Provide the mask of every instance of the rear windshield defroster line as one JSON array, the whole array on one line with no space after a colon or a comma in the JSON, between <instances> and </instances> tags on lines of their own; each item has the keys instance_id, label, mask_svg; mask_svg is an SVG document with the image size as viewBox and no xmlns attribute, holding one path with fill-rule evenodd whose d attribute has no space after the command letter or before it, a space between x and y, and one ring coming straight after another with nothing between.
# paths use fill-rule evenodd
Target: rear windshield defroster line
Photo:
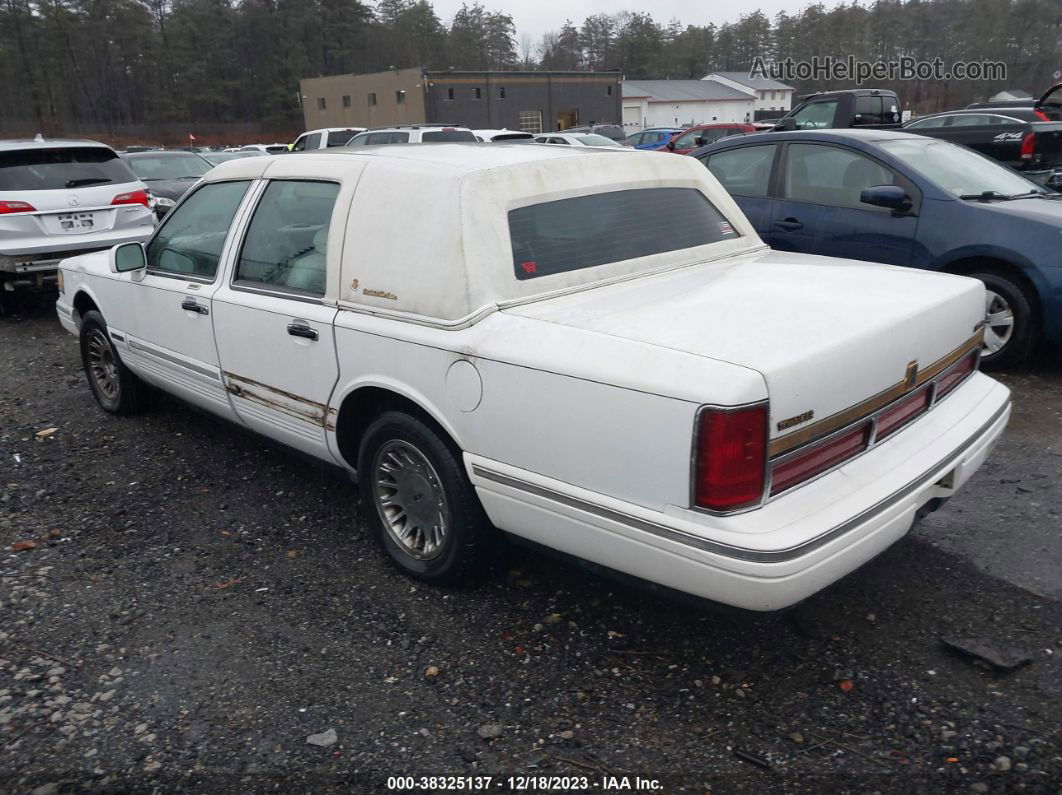
<instances>
[{"instance_id":1,"label":"rear windshield defroster line","mask_svg":"<svg viewBox=\"0 0 1062 795\"><path fill-rule=\"evenodd\" d=\"M728 221L700 191L692 188L648 188L616 191L537 204L508 211L508 217L516 279L523 280L718 242L739 237Z\"/></svg>"}]
</instances>

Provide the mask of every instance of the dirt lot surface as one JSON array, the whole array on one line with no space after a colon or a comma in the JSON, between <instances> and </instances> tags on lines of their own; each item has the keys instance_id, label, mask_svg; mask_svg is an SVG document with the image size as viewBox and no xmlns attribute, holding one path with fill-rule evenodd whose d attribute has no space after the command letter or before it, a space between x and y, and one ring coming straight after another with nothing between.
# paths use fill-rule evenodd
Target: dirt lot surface
<instances>
[{"instance_id":1,"label":"dirt lot surface","mask_svg":"<svg viewBox=\"0 0 1062 795\"><path fill-rule=\"evenodd\" d=\"M364 535L352 485L342 476L169 400L139 418L115 419L96 408L80 369L75 342L47 311L33 318L0 322L0 792L290 791L386 792L389 776L408 775L416 792L433 788L427 776L493 776L488 792L542 791L518 776L567 776L592 792L620 792L624 776L657 779L659 791L702 793L1062 792L1062 569L1059 510L1062 496L1062 365L1055 351L1027 371L1003 379L1015 390L1016 418L993 458L958 497L879 559L784 617L754 621L683 605L517 548L509 548L481 588L444 591L415 584L394 571ZM941 637L984 645L982 652L1029 660L1006 673L946 647Z\"/></svg>"}]
</instances>

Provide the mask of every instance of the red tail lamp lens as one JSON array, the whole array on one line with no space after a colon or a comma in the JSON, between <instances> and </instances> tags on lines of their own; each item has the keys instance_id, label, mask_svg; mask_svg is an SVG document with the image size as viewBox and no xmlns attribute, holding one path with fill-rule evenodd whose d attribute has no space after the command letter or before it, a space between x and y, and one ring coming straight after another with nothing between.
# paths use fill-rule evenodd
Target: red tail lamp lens
<instances>
[{"instance_id":1,"label":"red tail lamp lens","mask_svg":"<svg viewBox=\"0 0 1062 795\"><path fill-rule=\"evenodd\" d=\"M146 207L150 206L148 194L144 189L120 194L115 196L111 203L112 206L117 205L122 205L141 204Z\"/></svg>"},{"instance_id":2,"label":"red tail lamp lens","mask_svg":"<svg viewBox=\"0 0 1062 795\"><path fill-rule=\"evenodd\" d=\"M882 439L902 427L928 409L930 395L928 387L898 403L881 414L878 419L877 438Z\"/></svg>"},{"instance_id":3,"label":"red tail lamp lens","mask_svg":"<svg viewBox=\"0 0 1062 795\"><path fill-rule=\"evenodd\" d=\"M868 447L870 425L867 423L858 427L775 466L773 470L771 494L776 494L824 472L864 451Z\"/></svg>"},{"instance_id":4,"label":"red tail lamp lens","mask_svg":"<svg viewBox=\"0 0 1062 795\"><path fill-rule=\"evenodd\" d=\"M938 381L937 394L938 398L943 396L953 390L955 387L976 370L977 356L977 352L974 352L963 359Z\"/></svg>"},{"instance_id":5,"label":"red tail lamp lens","mask_svg":"<svg viewBox=\"0 0 1062 795\"><path fill-rule=\"evenodd\" d=\"M735 510L759 503L762 498L765 481L767 438L767 405L732 410L705 409L700 413L697 427L694 481L694 501L698 507L721 511Z\"/></svg>"}]
</instances>

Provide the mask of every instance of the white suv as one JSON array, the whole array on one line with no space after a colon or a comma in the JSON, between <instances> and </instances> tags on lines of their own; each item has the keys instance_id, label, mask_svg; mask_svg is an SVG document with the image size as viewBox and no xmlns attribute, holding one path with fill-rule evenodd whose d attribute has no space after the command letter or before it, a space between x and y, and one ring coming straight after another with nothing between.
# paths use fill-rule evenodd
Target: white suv
<instances>
[{"instance_id":1,"label":"white suv","mask_svg":"<svg viewBox=\"0 0 1062 795\"><path fill-rule=\"evenodd\" d=\"M441 143L470 142L475 143L479 140L471 129L462 126L446 125L418 124L420 125L401 125L370 130L360 133L350 140L347 146L377 145L407 143Z\"/></svg>"},{"instance_id":2,"label":"white suv","mask_svg":"<svg viewBox=\"0 0 1062 795\"><path fill-rule=\"evenodd\" d=\"M59 259L112 247L118 243L145 240L152 232L156 223L147 188L109 146L97 142L74 140L44 140L40 136L35 140L0 140L0 291L6 305L17 288L40 289L55 282Z\"/></svg>"},{"instance_id":3,"label":"white suv","mask_svg":"<svg viewBox=\"0 0 1062 795\"><path fill-rule=\"evenodd\" d=\"M365 127L348 127L346 128L324 128L305 132L298 137L292 146L291 151L307 151L345 146L356 134L366 131Z\"/></svg>"}]
</instances>

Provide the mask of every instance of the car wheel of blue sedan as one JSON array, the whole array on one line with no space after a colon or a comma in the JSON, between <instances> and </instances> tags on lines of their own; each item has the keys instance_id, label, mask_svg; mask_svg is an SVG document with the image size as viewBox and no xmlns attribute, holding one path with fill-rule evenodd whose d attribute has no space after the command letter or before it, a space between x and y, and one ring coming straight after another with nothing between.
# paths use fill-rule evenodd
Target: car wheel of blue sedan
<instances>
[{"instance_id":1,"label":"car wheel of blue sedan","mask_svg":"<svg viewBox=\"0 0 1062 795\"><path fill-rule=\"evenodd\" d=\"M989 370L999 370L1019 365L1027 359L1036 342L1036 326L1032 299L1028 295L1025 289L1011 277L996 270L968 274L974 278L980 279L986 285L986 311L984 343L982 350L982 367Z\"/></svg>"}]
</instances>

